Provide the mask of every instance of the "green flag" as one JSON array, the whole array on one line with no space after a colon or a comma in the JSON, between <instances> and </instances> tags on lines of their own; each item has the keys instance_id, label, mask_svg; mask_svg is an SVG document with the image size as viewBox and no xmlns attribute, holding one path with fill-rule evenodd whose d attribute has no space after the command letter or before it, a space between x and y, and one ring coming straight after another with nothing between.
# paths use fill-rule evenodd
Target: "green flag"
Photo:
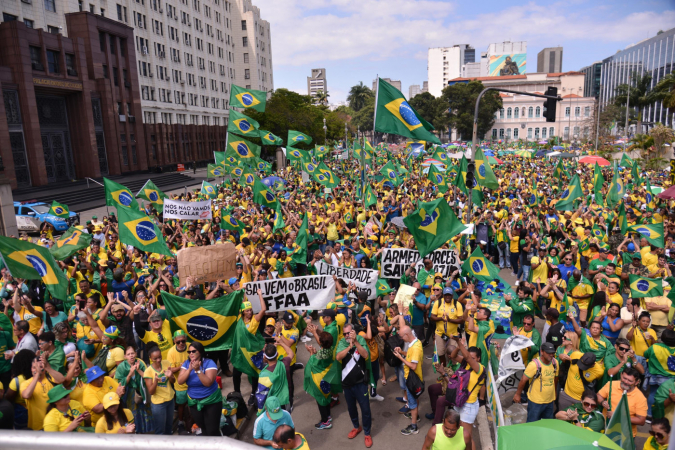
<instances>
[{"instance_id":1,"label":"green flag","mask_svg":"<svg viewBox=\"0 0 675 450\"><path fill-rule=\"evenodd\" d=\"M435 143L441 145L440 139L428 130L433 130L433 127L420 116L408 103L401 92L382 79L378 78L377 98L375 108L375 131L403 136Z\"/></svg>"},{"instance_id":2,"label":"green flag","mask_svg":"<svg viewBox=\"0 0 675 450\"><path fill-rule=\"evenodd\" d=\"M618 216L617 218L618 222L618 226L619 226L621 230L621 234L625 235L628 229L626 213L624 202L622 201L619 205L618 212Z\"/></svg>"},{"instance_id":3,"label":"green flag","mask_svg":"<svg viewBox=\"0 0 675 450\"><path fill-rule=\"evenodd\" d=\"M299 264L307 264L307 247L308 237L307 233L308 227L308 219L305 213L301 225L298 231L296 239L296 244L299 246L292 252L287 256L290 256L292 260Z\"/></svg>"},{"instance_id":4,"label":"green flag","mask_svg":"<svg viewBox=\"0 0 675 450\"><path fill-rule=\"evenodd\" d=\"M373 190L370 184L366 184L365 197L365 204L366 208L370 208L370 206L375 205L377 205L377 196Z\"/></svg>"},{"instance_id":5,"label":"green flag","mask_svg":"<svg viewBox=\"0 0 675 450\"><path fill-rule=\"evenodd\" d=\"M288 136L287 143L288 147L292 147L299 143L309 144L313 141L311 137L301 132L293 130L288 130Z\"/></svg>"},{"instance_id":6,"label":"green flag","mask_svg":"<svg viewBox=\"0 0 675 450\"><path fill-rule=\"evenodd\" d=\"M318 359L316 354L310 356L304 371L303 389L316 400L319 405L326 406L330 404L331 400L331 392L337 393L342 391L341 372L341 364L330 357L322 359ZM335 349L338 342L334 342ZM337 332L335 334L334 340L336 340Z\"/></svg>"},{"instance_id":7,"label":"green flag","mask_svg":"<svg viewBox=\"0 0 675 450\"><path fill-rule=\"evenodd\" d=\"M634 161L625 153L623 153L621 160L619 164L620 167L628 168L632 168Z\"/></svg>"},{"instance_id":8,"label":"green flag","mask_svg":"<svg viewBox=\"0 0 675 450\"><path fill-rule=\"evenodd\" d=\"M229 214L224 208L221 212L221 219L220 228L235 231L241 232L244 228L244 224L237 219L230 213Z\"/></svg>"},{"instance_id":9,"label":"green flag","mask_svg":"<svg viewBox=\"0 0 675 450\"><path fill-rule=\"evenodd\" d=\"M644 238L651 244L659 248L665 248L664 237L664 231L663 222L658 223L650 224L638 224L628 227L628 231L633 231L638 233Z\"/></svg>"},{"instance_id":10,"label":"green flag","mask_svg":"<svg viewBox=\"0 0 675 450\"><path fill-rule=\"evenodd\" d=\"M624 450L635 450L635 445L633 435L627 396L625 392L624 392L618 405L614 406L613 413L606 426L605 435L616 444ZM610 388L614 383L610 381Z\"/></svg>"},{"instance_id":11,"label":"green flag","mask_svg":"<svg viewBox=\"0 0 675 450\"><path fill-rule=\"evenodd\" d=\"M475 173L478 184L492 190L498 189L499 185L498 181L493 172L487 159L484 155L482 149L478 148L475 154Z\"/></svg>"},{"instance_id":12,"label":"green flag","mask_svg":"<svg viewBox=\"0 0 675 450\"><path fill-rule=\"evenodd\" d=\"M207 169L210 178L211 177L218 178L218 177L222 177L227 173L225 169L225 166L221 164L208 164Z\"/></svg>"},{"instance_id":13,"label":"green flag","mask_svg":"<svg viewBox=\"0 0 675 450\"><path fill-rule=\"evenodd\" d=\"M259 130L259 137L261 138L263 145L283 145L283 140L279 137L268 131L263 130Z\"/></svg>"},{"instance_id":14,"label":"green flag","mask_svg":"<svg viewBox=\"0 0 675 450\"><path fill-rule=\"evenodd\" d=\"M81 250L87 248L91 243L93 236L74 227L70 227L64 234L55 241L53 246L49 250L55 260L64 260Z\"/></svg>"},{"instance_id":15,"label":"green flag","mask_svg":"<svg viewBox=\"0 0 675 450\"><path fill-rule=\"evenodd\" d=\"M0 252L5 265L13 277L31 280L42 280L48 290L54 299L66 300L68 288L68 281L65 275L55 262L54 258L48 249L31 243L10 237L0 236Z\"/></svg>"},{"instance_id":16,"label":"green flag","mask_svg":"<svg viewBox=\"0 0 675 450\"><path fill-rule=\"evenodd\" d=\"M137 210L139 207L138 203L129 189L122 185L106 178L103 178L106 198L106 206L112 206L116 207L119 206L130 207Z\"/></svg>"},{"instance_id":17,"label":"green flag","mask_svg":"<svg viewBox=\"0 0 675 450\"><path fill-rule=\"evenodd\" d=\"M440 198L432 202L421 203L419 208L404 218L404 222L414 239L421 258L439 248L445 243L458 234L465 230L466 226L461 223L444 198Z\"/></svg>"},{"instance_id":18,"label":"green flag","mask_svg":"<svg viewBox=\"0 0 675 450\"><path fill-rule=\"evenodd\" d=\"M317 169L319 173L317 175L317 181L325 186L329 188L335 188L340 184L340 180L324 162L322 162L318 165Z\"/></svg>"},{"instance_id":19,"label":"green flag","mask_svg":"<svg viewBox=\"0 0 675 450\"><path fill-rule=\"evenodd\" d=\"M448 166L450 162L450 158L449 158L445 149L441 147L435 147L435 151L432 155L432 159L436 159L438 161L442 163L447 167Z\"/></svg>"},{"instance_id":20,"label":"green flag","mask_svg":"<svg viewBox=\"0 0 675 450\"><path fill-rule=\"evenodd\" d=\"M648 176L645 176L644 180L645 182L645 203L647 206L647 211L652 211L656 208L655 199L655 195L653 194L651 185Z\"/></svg>"},{"instance_id":21,"label":"green flag","mask_svg":"<svg viewBox=\"0 0 675 450\"><path fill-rule=\"evenodd\" d=\"M286 156L289 160L293 162L306 163L311 163L311 155L307 151L290 147L286 148Z\"/></svg>"},{"instance_id":22,"label":"green flag","mask_svg":"<svg viewBox=\"0 0 675 450\"><path fill-rule=\"evenodd\" d=\"M606 199L606 206L613 209L619 202L623 198L625 191L624 183L619 174L618 170L615 170L609 189Z\"/></svg>"},{"instance_id":23,"label":"green flag","mask_svg":"<svg viewBox=\"0 0 675 450\"><path fill-rule=\"evenodd\" d=\"M434 185L436 185L441 193L446 193L448 190L448 186L446 178L444 174L438 169L437 169L435 165L431 164L429 168L428 177Z\"/></svg>"},{"instance_id":24,"label":"green flag","mask_svg":"<svg viewBox=\"0 0 675 450\"><path fill-rule=\"evenodd\" d=\"M231 350L236 328L235 324L239 315L244 296L244 290L238 290L224 296L206 301L183 298L169 293L165 291L161 291L163 301L172 333L180 329L186 333L191 341L200 342L208 351Z\"/></svg>"},{"instance_id":25,"label":"green flag","mask_svg":"<svg viewBox=\"0 0 675 450\"><path fill-rule=\"evenodd\" d=\"M232 345L231 361L233 366L242 373L254 378L257 378L264 365L263 350L265 344L265 340L260 331L259 326L255 333L249 332L242 316L237 321L233 336Z\"/></svg>"},{"instance_id":26,"label":"green flag","mask_svg":"<svg viewBox=\"0 0 675 450\"><path fill-rule=\"evenodd\" d=\"M255 177L253 188L254 197L253 198L254 202L272 209L276 209L277 200L274 194L270 188L263 184L261 180Z\"/></svg>"},{"instance_id":27,"label":"green flag","mask_svg":"<svg viewBox=\"0 0 675 450\"><path fill-rule=\"evenodd\" d=\"M396 171L393 161L389 161L380 169L380 173L389 181L395 186L399 186L401 182Z\"/></svg>"},{"instance_id":28,"label":"green flag","mask_svg":"<svg viewBox=\"0 0 675 450\"><path fill-rule=\"evenodd\" d=\"M227 132L230 133L235 133L248 138L253 137L258 137L259 135L258 131L259 127L259 123L248 116L235 110L231 109L229 111L229 118Z\"/></svg>"},{"instance_id":29,"label":"green flag","mask_svg":"<svg viewBox=\"0 0 675 450\"><path fill-rule=\"evenodd\" d=\"M553 173L554 175L554 179L556 179L561 180L563 174L568 176L569 179L569 174L565 168L562 161L562 158L560 158Z\"/></svg>"},{"instance_id":30,"label":"green flag","mask_svg":"<svg viewBox=\"0 0 675 450\"><path fill-rule=\"evenodd\" d=\"M163 205L163 199L169 198L150 180L149 179L139 191L136 196L136 198L140 198L148 201L154 204L159 205Z\"/></svg>"},{"instance_id":31,"label":"green flag","mask_svg":"<svg viewBox=\"0 0 675 450\"><path fill-rule=\"evenodd\" d=\"M117 207L119 226L119 240L123 243L140 249L147 252L156 253L173 256L168 248L161 231L158 227L145 213L125 207Z\"/></svg>"},{"instance_id":32,"label":"green flag","mask_svg":"<svg viewBox=\"0 0 675 450\"><path fill-rule=\"evenodd\" d=\"M378 280L376 284L376 295L379 296L385 295L393 290L389 285L387 280L382 278L378 278Z\"/></svg>"},{"instance_id":33,"label":"green flag","mask_svg":"<svg viewBox=\"0 0 675 450\"><path fill-rule=\"evenodd\" d=\"M211 199L213 199L217 197L217 191L215 187L211 184L203 180L200 193L206 196Z\"/></svg>"},{"instance_id":34,"label":"green flag","mask_svg":"<svg viewBox=\"0 0 675 450\"><path fill-rule=\"evenodd\" d=\"M283 230L285 226L285 222L284 222L282 210L280 202L277 202L276 209L274 217L274 220L273 233L277 231L278 230Z\"/></svg>"},{"instance_id":35,"label":"green flag","mask_svg":"<svg viewBox=\"0 0 675 450\"><path fill-rule=\"evenodd\" d=\"M570 183L567 189L563 192L559 201L555 203L555 209L561 211L571 211L575 209L574 204L575 200L582 197L583 193L578 175L575 174Z\"/></svg>"},{"instance_id":36,"label":"green flag","mask_svg":"<svg viewBox=\"0 0 675 450\"><path fill-rule=\"evenodd\" d=\"M663 296L662 278L655 279L629 274L629 286L631 291L631 295L633 298L654 297Z\"/></svg>"},{"instance_id":37,"label":"green flag","mask_svg":"<svg viewBox=\"0 0 675 450\"><path fill-rule=\"evenodd\" d=\"M246 89L233 84L231 86L231 93L229 103L231 107L248 108L252 108L260 112L264 112L265 110L267 95L265 91Z\"/></svg>"},{"instance_id":38,"label":"green flag","mask_svg":"<svg viewBox=\"0 0 675 450\"><path fill-rule=\"evenodd\" d=\"M499 269L487 259L481 251L480 247L476 246L476 248L467 260L462 264L462 272L468 276L473 277L479 280L489 282L499 277Z\"/></svg>"},{"instance_id":39,"label":"green flag","mask_svg":"<svg viewBox=\"0 0 675 450\"><path fill-rule=\"evenodd\" d=\"M602 189L605 181L603 176L601 170L600 166L596 162L594 168L594 190L595 200L598 205L603 206Z\"/></svg>"},{"instance_id":40,"label":"green flag","mask_svg":"<svg viewBox=\"0 0 675 450\"><path fill-rule=\"evenodd\" d=\"M214 161L216 165L223 165L225 162L225 152L223 151L214 151Z\"/></svg>"},{"instance_id":41,"label":"green flag","mask_svg":"<svg viewBox=\"0 0 675 450\"><path fill-rule=\"evenodd\" d=\"M70 215L69 209L67 205L63 204L53 201L50 209L48 213L49 214L59 218L67 219Z\"/></svg>"},{"instance_id":42,"label":"green flag","mask_svg":"<svg viewBox=\"0 0 675 450\"><path fill-rule=\"evenodd\" d=\"M226 159L231 156L240 161L249 160L255 160L255 158L259 157L261 153L261 147L258 145L250 142L239 136L228 133L227 137L228 141L227 151L225 153L226 162L232 164Z\"/></svg>"}]
</instances>

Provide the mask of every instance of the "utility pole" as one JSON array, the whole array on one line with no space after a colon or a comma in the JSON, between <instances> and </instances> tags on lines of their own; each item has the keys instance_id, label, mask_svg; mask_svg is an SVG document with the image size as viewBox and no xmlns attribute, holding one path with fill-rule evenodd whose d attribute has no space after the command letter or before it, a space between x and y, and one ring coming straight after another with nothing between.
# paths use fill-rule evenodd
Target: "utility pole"
<instances>
[{"instance_id":1,"label":"utility pole","mask_svg":"<svg viewBox=\"0 0 675 450\"><path fill-rule=\"evenodd\" d=\"M600 109L601 107L602 85L600 84L598 88L597 112L596 123L595 149L596 153L598 150L599 128ZM601 71L600 78L602 81L602 67L601 65Z\"/></svg>"},{"instance_id":2,"label":"utility pole","mask_svg":"<svg viewBox=\"0 0 675 450\"><path fill-rule=\"evenodd\" d=\"M630 89L632 77L630 74L628 77L628 84L627 97L626 110L625 129L625 133L626 135L623 147L624 149L624 154L626 150L626 145L628 140L628 136L629 116L630 92Z\"/></svg>"}]
</instances>

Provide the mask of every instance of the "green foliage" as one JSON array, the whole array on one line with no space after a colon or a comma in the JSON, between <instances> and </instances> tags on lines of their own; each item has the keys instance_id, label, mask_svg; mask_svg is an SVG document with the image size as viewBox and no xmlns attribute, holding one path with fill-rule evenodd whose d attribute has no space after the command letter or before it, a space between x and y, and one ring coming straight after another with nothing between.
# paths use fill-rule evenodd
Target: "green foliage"
<instances>
[{"instance_id":1,"label":"green foliage","mask_svg":"<svg viewBox=\"0 0 675 450\"><path fill-rule=\"evenodd\" d=\"M458 83L454 85L445 87L441 98L446 105L449 105L448 123L451 128L455 128L463 140L471 140L473 131L473 124L475 104L478 96L485 86L479 81L475 80L468 83ZM497 91L489 91L482 97L478 115L478 136L481 138L490 131L494 123L495 119L494 115L502 106L502 100Z\"/></svg>"},{"instance_id":2,"label":"green foliage","mask_svg":"<svg viewBox=\"0 0 675 450\"><path fill-rule=\"evenodd\" d=\"M375 97L370 97L366 99L366 100L362 108L355 113L355 115L352 119L352 124L354 128L359 127L362 132L367 131L373 130L373 121L375 102Z\"/></svg>"},{"instance_id":3,"label":"green foliage","mask_svg":"<svg viewBox=\"0 0 675 450\"><path fill-rule=\"evenodd\" d=\"M657 93L659 100L662 100L664 107L671 109L675 109L675 72L671 72L660 80L655 89Z\"/></svg>"},{"instance_id":4,"label":"green foliage","mask_svg":"<svg viewBox=\"0 0 675 450\"><path fill-rule=\"evenodd\" d=\"M348 103L350 108L356 112L360 111L366 104L367 100L371 97L374 101L375 93L361 82L359 84L352 87L347 98Z\"/></svg>"},{"instance_id":5,"label":"green foliage","mask_svg":"<svg viewBox=\"0 0 675 450\"><path fill-rule=\"evenodd\" d=\"M650 73L646 73L642 76L634 71L630 85L630 89L628 84L621 84L615 88L616 95L614 101L615 105L620 106L626 106L628 101L628 107L637 110L637 121L636 134L642 133L642 113L643 109L652 105L659 99L659 93L651 87L652 81L652 77Z\"/></svg>"},{"instance_id":6,"label":"green foliage","mask_svg":"<svg viewBox=\"0 0 675 450\"><path fill-rule=\"evenodd\" d=\"M424 92L410 99L408 103L428 122L432 124L436 130L444 130L447 128L449 121L448 112L447 114L448 107L447 103L441 98L437 98L428 92Z\"/></svg>"}]
</instances>

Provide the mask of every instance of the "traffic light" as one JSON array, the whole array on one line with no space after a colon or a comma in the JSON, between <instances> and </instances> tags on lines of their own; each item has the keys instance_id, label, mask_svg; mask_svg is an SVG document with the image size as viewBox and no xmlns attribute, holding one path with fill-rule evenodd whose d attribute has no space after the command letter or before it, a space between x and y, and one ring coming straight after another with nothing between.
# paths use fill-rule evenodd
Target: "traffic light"
<instances>
[{"instance_id":1,"label":"traffic light","mask_svg":"<svg viewBox=\"0 0 675 450\"><path fill-rule=\"evenodd\" d=\"M465 184L468 189L474 189L472 188L476 185L475 174L475 164L473 161L469 161L467 167L467 171Z\"/></svg>"},{"instance_id":2,"label":"traffic light","mask_svg":"<svg viewBox=\"0 0 675 450\"><path fill-rule=\"evenodd\" d=\"M545 117L547 122L555 122L556 112L557 100L551 99L546 99L544 106L543 113L543 117ZM557 87L548 87L545 93L545 95L557 96Z\"/></svg>"}]
</instances>

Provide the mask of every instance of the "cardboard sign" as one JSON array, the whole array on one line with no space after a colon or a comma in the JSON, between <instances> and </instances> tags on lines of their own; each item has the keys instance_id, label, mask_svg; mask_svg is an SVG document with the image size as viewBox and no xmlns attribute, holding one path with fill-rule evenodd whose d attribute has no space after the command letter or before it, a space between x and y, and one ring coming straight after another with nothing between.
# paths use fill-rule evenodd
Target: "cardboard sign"
<instances>
[{"instance_id":1,"label":"cardboard sign","mask_svg":"<svg viewBox=\"0 0 675 450\"><path fill-rule=\"evenodd\" d=\"M179 272L179 277L181 286L185 286L186 278L189 276L193 278L195 284L225 280L236 276L236 256L237 252L234 244L229 242L222 244L198 247L185 248L180 250L177 255L177 261Z\"/></svg>"}]
</instances>

